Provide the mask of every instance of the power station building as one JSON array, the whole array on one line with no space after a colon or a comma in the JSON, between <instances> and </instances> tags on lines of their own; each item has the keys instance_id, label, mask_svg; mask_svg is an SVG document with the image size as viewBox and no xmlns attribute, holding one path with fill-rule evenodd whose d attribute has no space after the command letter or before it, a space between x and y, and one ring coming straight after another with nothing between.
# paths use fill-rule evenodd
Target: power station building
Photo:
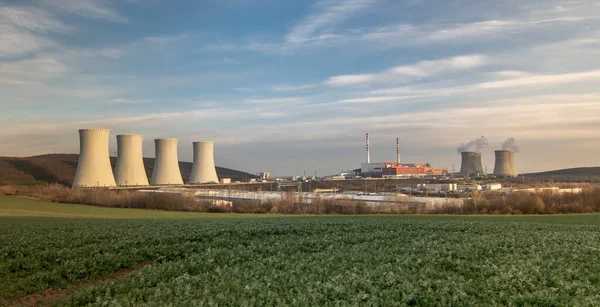
<instances>
[{"instance_id":1,"label":"power station building","mask_svg":"<svg viewBox=\"0 0 600 307\"><path fill-rule=\"evenodd\" d=\"M446 168L433 168L428 163L422 164L417 163L405 164L400 164L400 150L399 139L396 137L396 162L380 162L370 163L370 142L369 135L367 132L366 137L366 155L367 159L366 163L361 163L361 167L359 171L355 171L355 175L358 176L374 178L396 178L415 177L436 176L447 175L448 171Z\"/></svg>"},{"instance_id":2,"label":"power station building","mask_svg":"<svg viewBox=\"0 0 600 307\"><path fill-rule=\"evenodd\" d=\"M147 186L149 184L144 165L142 151L142 135L138 134L125 134L121 135L117 135L117 147L118 145L117 160L115 170L115 181L118 186Z\"/></svg>"},{"instance_id":3,"label":"power station building","mask_svg":"<svg viewBox=\"0 0 600 307\"><path fill-rule=\"evenodd\" d=\"M485 174L483 169L481 157L481 152L470 152L464 151L466 152L461 152L461 166L460 175L467 177L475 177L480 176Z\"/></svg>"},{"instance_id":4,"label":"power station building","mask_svg":"<svg viewBox=\"0 0 600 307\"><path fill-rule=\"evenodd\" d=\"M109 154L109 129L79 129L80 152L77 170L73 184L73 187L111 187L116 185L112 170Z\"/></svg>"},{"instance_id":5,"label":"power station building","mask_svg":"<svg viewBox=\"0 0 600 307\"><path fill-rule=\"evenodd\" d=\"M495 165L493 175L500 177L516 177L518 174L516 170L515 162L514 157L514 152L509 150L495 150Z\"/></svg>"},{"instance_id":6,"label":"power station building","mask_svg":"<svg viewBox=\"0 0 600 307\"><path fill-rule=\"evenodd\" d=\"M193 184L200 183L217 183L219 182L216 171L214 160L214 146L213 142L207 141L202 142L193 142L193 163L192 170L190 174L189 183Z\"/></svg>"},{"instance_id":7,"label":"power station building","mask_svg":"<svg viewBox=\"0 0 600 307\"><path fill-rule=\"evenodd\" d=\"M178 140L174 138L163 138L161 139L155 139L155 161L151 181L151 185L179 185L184 183L180 171L177 152L177 146Z\"/></svg>"}]
</instances>

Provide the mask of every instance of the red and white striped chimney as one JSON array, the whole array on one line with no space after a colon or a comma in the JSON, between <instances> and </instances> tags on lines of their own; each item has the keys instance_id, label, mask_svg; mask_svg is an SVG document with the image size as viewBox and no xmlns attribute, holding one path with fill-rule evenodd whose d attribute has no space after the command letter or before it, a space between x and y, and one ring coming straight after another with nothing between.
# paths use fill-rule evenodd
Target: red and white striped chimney
<instances>
[{"instance_id":1,"label":"red and white striped chimney","mask_svg":"<svg viewBox=\"0 0 600 307\"><path fill-rule=\"evenodd\" d=\"M366 133L366 153L367 161L365 162L370 163L370 152L369 133Z\"/></svg>"},{"instance_id":2,"label":"red and white striped chimney","mask_svg":"<svg viewBox=\"0 0 600 307\"><path fill-rule=\"evenodd\" d=\"M400 151L399 138L396 138L396 142L397 158L397 163L400 164Z\"/></svg>"}]
</instances>

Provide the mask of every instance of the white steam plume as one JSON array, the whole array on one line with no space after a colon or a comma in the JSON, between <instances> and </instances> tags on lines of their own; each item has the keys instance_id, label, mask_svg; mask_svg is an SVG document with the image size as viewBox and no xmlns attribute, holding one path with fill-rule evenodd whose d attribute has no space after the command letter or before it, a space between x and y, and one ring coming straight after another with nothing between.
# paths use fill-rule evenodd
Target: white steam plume
<instances>
[{"instance_id":1,"label":"white steam plume","mask_svg":"<svg viewBox=\"0 0 600 307\"><path fill-rule=\"evenodd\" d=\"M472 151L470 152L479 152L484 148L488 147L488 141L486 137L482 135L478 138L467 143L464 143L460 145L457 149L458 154L459 153Z\"/></svg>"},{"instance_id":2,"label":"white steam plume","mask_svg":"<svg viewBox=\"0 0 600 307\"><path fill-rule=\"evenodd\" d=\"M504 150L509 150L515 152L513 153L517 153L519 152L519 148L520 147L516 146L516 139L512 137L510 138L509 138L503 143L502 148Z\"/></svg>"}]
</instances>

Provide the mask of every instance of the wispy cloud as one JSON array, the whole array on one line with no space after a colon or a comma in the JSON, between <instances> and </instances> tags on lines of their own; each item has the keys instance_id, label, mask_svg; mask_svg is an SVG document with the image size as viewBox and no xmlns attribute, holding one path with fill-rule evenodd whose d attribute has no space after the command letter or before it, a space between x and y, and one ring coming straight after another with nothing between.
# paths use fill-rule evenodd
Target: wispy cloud
<instances>
[{"instance_id":1,"label":"wispy cloud","mask_svg":"<svg viewBox=\"0 0 600 307\"><path fill-rule=\"evenodd\" d=\"M259 115L260 118L271 119L278 118L282 118L288 116L288 114L287 113L279 112L261 112Z\"/></svg>"},{"instance_id":2,"label":"wispy cloud","mask_svg":"<svg viewBox=\"0 0 600 307\"><path fill-rule=\"evenodd\" d=\"M342 22L354 14L363 10L368 6L376 2L376 0L325 0L318 2L315 6L315 12L307 16L299 23L293 27L291 31L287 34L285 39L287 43L303 43L307 41L332 38L334 35L327 32L334 26Z\"/></svg>"},{"instance_id":3,"label":"wispy cloud","mask_svg":"<svg viewBox=\"0 0 600 307\"><path fill-rule=\"evenodd\" d=\"M152 43L161 45L165 45L174 43L182 41L187 39L190 37L189 34L181 33L178 34L162 36L148 36L143 39L146 41Z\"/></svg>"},{"instance_id":4,"label":"wispy cloud","mask_svg":"<svg viewBox=\"0 0 600 307\"><path fill-rule=\"evenodd\" d=\"M150 103L154 101L154 99L132 99L120 98L116 98L108 101L109 103L120 104L139 104Z\"/></svg>"},{"instance_id":5,"label":"wispy cloud","mask_svg":"<svg viewBox=\"0 0 600 307\"><path fill-rule=\"evenodd\" d=\"M375 74L341 75L331 77L324 82L325 85L332 86L343 86L381 82L399 81L399 78L407 77L412 78L421 78L439 75L445 73L467 70L479 67L487 64L488 59L485 55L477 54L454 57L431 61L431 60L417 62L417 64L394 67L382 72Z\"/></svg>"},{"instance_id":6,"label":"wispy cloud","mask_svg":"<svg viewBox=\"0 0 600 307\"><path fill-rule=\"evenodd\" d=\"M506 80L487 82L478 84L476 88L490 89L511 88L529 86L544 86L577 82L596 80L600 79L600 70L595 70L593 71L589 71L563 74L543 75L538 75Z\"/></svg>"},{"instance_id":7,"label":"wispy cloud","mask_svg":"<svg viewBox=\"0 0 600 307\"><path fill-rule=\"evenodd\" d=\"M43 36L43 34L48 32L65 33L73 30L74 28L66 25L47 12L35 8L25 7L12 7L0 5L0 57L7 57L20 56L41 50L46 47L54 46L54 42Z\"/></svg>"},{"instance_id":8,"label":"wispy cloud","mask_svg":"<svg viewBox=\"0 0 600 307\"><path fill-rule=\"evenodd\" d=\"M26 60L11 62L0 62L0 74L14 80L18 80L21 82L27 82L35 80L42 80L60 76L67 72L67 67L64 65L53 56L42 56L42 57Z\"/></svg>"},{"instance_id":9,"label":"wispy cloud","mask_svg":"<svg viewBox=\"0 0 600 307\"><path fill-rule=\"evenodd\" d=\"M97 0L38 0L41 4L60 12L64 12L77 15L88 18L100 19L109 21L122 23L128 21L128 19L115 10L107 1Z\"/></svg>"}]
</instances>

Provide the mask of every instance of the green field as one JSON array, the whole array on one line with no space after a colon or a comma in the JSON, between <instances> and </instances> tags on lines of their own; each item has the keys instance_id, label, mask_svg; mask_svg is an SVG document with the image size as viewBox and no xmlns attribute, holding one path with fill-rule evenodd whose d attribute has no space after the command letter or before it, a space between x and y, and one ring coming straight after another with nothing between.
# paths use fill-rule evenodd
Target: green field
<instances>
[{"instance_id":1,"label":"green field","mask_svg":"<svg viewBox=\"0 0 600 307\"><path fill-rule=\"evenodd\" d=\"M0 296L5 304L32 293L40 293L49 288L61 288L84 282L95 282L73 293L58 305L168 305L181 306L217 304L226 305L352 305L364 303L370 305L562 305L600 305L600 215L538 216L327 216L302 217L230 215L185 213L116 209L48 203L0 196ZM133 273L122 280L100 282L121 268L132 267L150 259L154 264Z\"/></svg>"}]
</instances>

